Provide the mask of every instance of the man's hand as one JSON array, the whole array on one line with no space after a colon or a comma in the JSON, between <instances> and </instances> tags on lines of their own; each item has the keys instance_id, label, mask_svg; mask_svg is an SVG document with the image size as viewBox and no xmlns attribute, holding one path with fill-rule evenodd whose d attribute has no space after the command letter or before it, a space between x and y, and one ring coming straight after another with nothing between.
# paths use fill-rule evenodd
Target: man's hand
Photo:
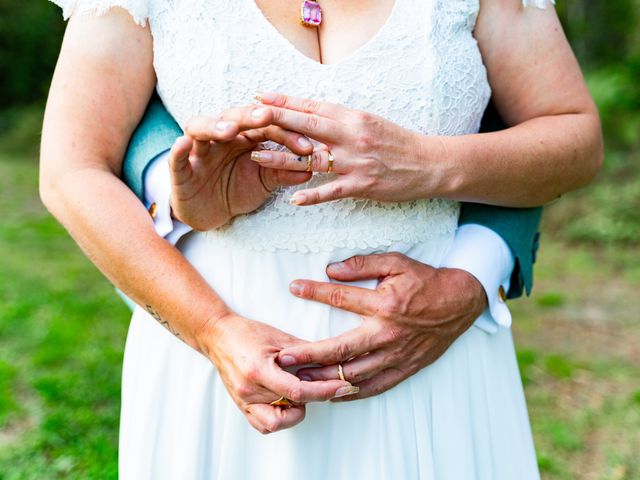
<instances>
[{"instance_id":1,"label":"man's hand","mask_svg":"<svg viewBox=\"0 0 640 480\"><path fill-rule=\"evenodd\" d=\"M360 388L360 393L341 400L353 400L379 394L391 388L439 358L460 335L467 330L486 307L487 301L482 285L471 275L463 270L434 268L397 253L356 256L326 268L329 278L345 282L367 279L380 279L377 288L373 290L337 284L300 280L293 281L289 289L298 297L317 301L362 315L364 321L361 326L331 339L284 348L278 355L279 365L286 366L314 363L325 366L300 369L297 374L303 380L326 380L338 378L337 363L342 363L345 379Z\"/></svg>"}]
</instances>

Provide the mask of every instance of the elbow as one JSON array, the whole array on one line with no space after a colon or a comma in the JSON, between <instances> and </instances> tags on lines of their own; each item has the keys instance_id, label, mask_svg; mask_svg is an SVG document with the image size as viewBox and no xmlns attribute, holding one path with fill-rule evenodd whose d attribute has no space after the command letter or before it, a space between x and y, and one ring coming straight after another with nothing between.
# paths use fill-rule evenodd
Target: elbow
<instances>
[{"instance_id":1,"label":"elbow","mask_svg":"<svg viewBox=\"0 0 640 480\"><path fill-rule=\"evenodd\" d=\"M54 202L55 193L55 185L47 175L41 171L39 177L39 194L40 200L47 210L51 212Z\"/></svg>"},{"instance_id":2,"label":"elbow","mask_svg":"<svg viewBox=\"0 0 640 480\"><path fill-rule=\"evenodd\" d=\"M530 192L533 197L537 197L535 202L523 206L527 207L542 206L554 202L567 193L586 187L594 181L602 167L604 162L604 142L599 119L597 112L582 130L577 140L569 161L565 165L564 174L557 178L558 182L549 182L550 189L540 189L535 192Z\"/></svg>"},{"instance_id":3,"label":"elbow","mask_svg":"<svg viewBox=\"0 0 640 480\"><path fill-rule=\"evenodd\" d=\"M44 206L54 217L59 218L60 207L62 200L60 181L57 175L55 175L42 166L44 162L41 160L41 165L39 176L39 194L40 200Z\"/></svg>"},{"instance_id":4,"label":"elbow","mask_svg":"<svg viewBox=\"0 0 640 480\"><path fill-rule=\"evenodd\" d=\"M598 114L595 112L592 116L592 120L588 128L585 137L585 146L584 153L581 164L582 175L580 175L580 181L576 188L581 188L590 184L596 177L603 165L604 161L604 142L602 130Z\"/></svg>"}]
</instances>

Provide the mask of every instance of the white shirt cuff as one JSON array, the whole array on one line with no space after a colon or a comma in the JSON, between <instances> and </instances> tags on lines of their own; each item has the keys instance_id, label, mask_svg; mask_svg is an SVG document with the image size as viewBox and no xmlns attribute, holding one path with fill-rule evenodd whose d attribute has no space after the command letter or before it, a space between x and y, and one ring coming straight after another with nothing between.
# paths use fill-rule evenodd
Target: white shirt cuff
<instances>
[{"instance_id":1,"label":"white shirt cuff","mask_svg":"<svg viewBox=\"0 0 640 480\"><path fill-rule=\"evenodd\" d=\"M488 307L476 321L475 325L490 333L495 333L500 325L507 328L511 326L512 319L511 314L505 302L505 298L509 288L511 276L515 263L514 256L505 241L493 230L478 224L466 224L459 227L456 233L455 239L443 262L442 267L460 269L468 272L472 275L482 284L488 299Z\"/></svg>"},{"instance_id":2,"label":"white shirt cuff","mask_svg":"<svg viewBox=\"0 0 640 480\"><path fill-rule=\"evenodd\" d=\"M152 211L155 229L158 234L169 242L174 245L179 241L181 237L192 230L189 226L171 217L170 200L171 189L170 174L168 162L169 151L167 150L156 157L147 168L144 175L144 187L146 207ZM153 203L155 206L152 210Z\"/></svg>"}]
</instances>

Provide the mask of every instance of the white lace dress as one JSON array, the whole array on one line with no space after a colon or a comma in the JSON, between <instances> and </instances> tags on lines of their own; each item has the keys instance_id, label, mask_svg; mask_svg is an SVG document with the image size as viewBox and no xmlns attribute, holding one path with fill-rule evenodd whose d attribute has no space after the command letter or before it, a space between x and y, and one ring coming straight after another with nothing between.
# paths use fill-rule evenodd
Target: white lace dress
<instances>
[{"instance_id":1,"label":"white lace dress","mask_svg":"<svg viewBox=\"0 0 640 480\"><path fill-rule=\"evenodd\" d=\"M528 418L510 331L504 328L492 335L474 327L461 336L438 361L386 393L359 402L309 404L305 421L297 427L265 437L254 431L234 405L211 363L168 333L141 309L135 310L125 352L120 440L120 474L122 479L404 479L525 480L539 478ZM124 6L141 25L148 20L154 40L154 61L161 100L180 124L197 114L213 114L231 106L249 104L257 91L272 91L327 100L380 115L404 127L427 134L458 135L476 132L490 93L485 69L472 32L479 9L478 0L397 0L387 21L374 37L341 62L324 66L303 55L271 25L252 0L53 0L65 7L64 15L106 12L110 6ZM354 255L396 250L427 264L438 266L453 239L460 205L451 201L425 199L395 205L363 200L344 200L312 207L294 207L287 202L295 187L279 190L263 207L220 230L193 234L180 244L183 253L236 312L309 340L330 337L357 326L361 320L353 314L295 298L288 291L288 283L298 277L326 281L325 265ZM317 173L310 183L326 182L330 175ZM374 282L358 282L359 286L374 287Z\"/></svg>"}]
</instances>

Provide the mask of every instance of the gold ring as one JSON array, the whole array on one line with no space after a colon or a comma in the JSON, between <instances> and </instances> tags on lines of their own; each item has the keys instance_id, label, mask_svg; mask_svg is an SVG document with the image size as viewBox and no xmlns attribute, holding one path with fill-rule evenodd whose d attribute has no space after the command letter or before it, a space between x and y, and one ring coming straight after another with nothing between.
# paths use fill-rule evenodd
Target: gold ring
<instances>
[{"instance_id":1,"label":"gold ring","mask_svg":"<svg viewBox=\"0 0 640 480\"><path fill-rule=\"evenodd\" d=\"M307 155L307 163L306 172L311 172L312 170L312 155L310 154L311 155Z\"/></svg>"},{"instance_id":2,"label":"gold ring","mask_svg":"<svg viewBox=\"0 0 640 480\"><path fill-rule=\"evenodd\" d=\"M334 158L335 160L334 156L330 150L328 153L328 168L327 173L331 173L333 170Z\"/></svg>"},{"instance_id":3,"label":"gold ring","mask_svg":"<svg viewBox=\"0 0 640 480\"><path fill-rule=\"evenodd\" d=\"M283 396L280 397L280 398L270 403L270 405L277 406L285 406L290 407L288 406L293 406L292 402L290 400Z\"/></svg>"},{"instance_id":4,"label":"gold ring","mask_svg":"<svg viewBox=\"0 0 640 480\"><path fill-rule=\"evenodd\" d=\"M343 381L347 381L345 377L343 367L341 363L338 363L338 373L339 379Z\"/></svg>"}]
</instances>

